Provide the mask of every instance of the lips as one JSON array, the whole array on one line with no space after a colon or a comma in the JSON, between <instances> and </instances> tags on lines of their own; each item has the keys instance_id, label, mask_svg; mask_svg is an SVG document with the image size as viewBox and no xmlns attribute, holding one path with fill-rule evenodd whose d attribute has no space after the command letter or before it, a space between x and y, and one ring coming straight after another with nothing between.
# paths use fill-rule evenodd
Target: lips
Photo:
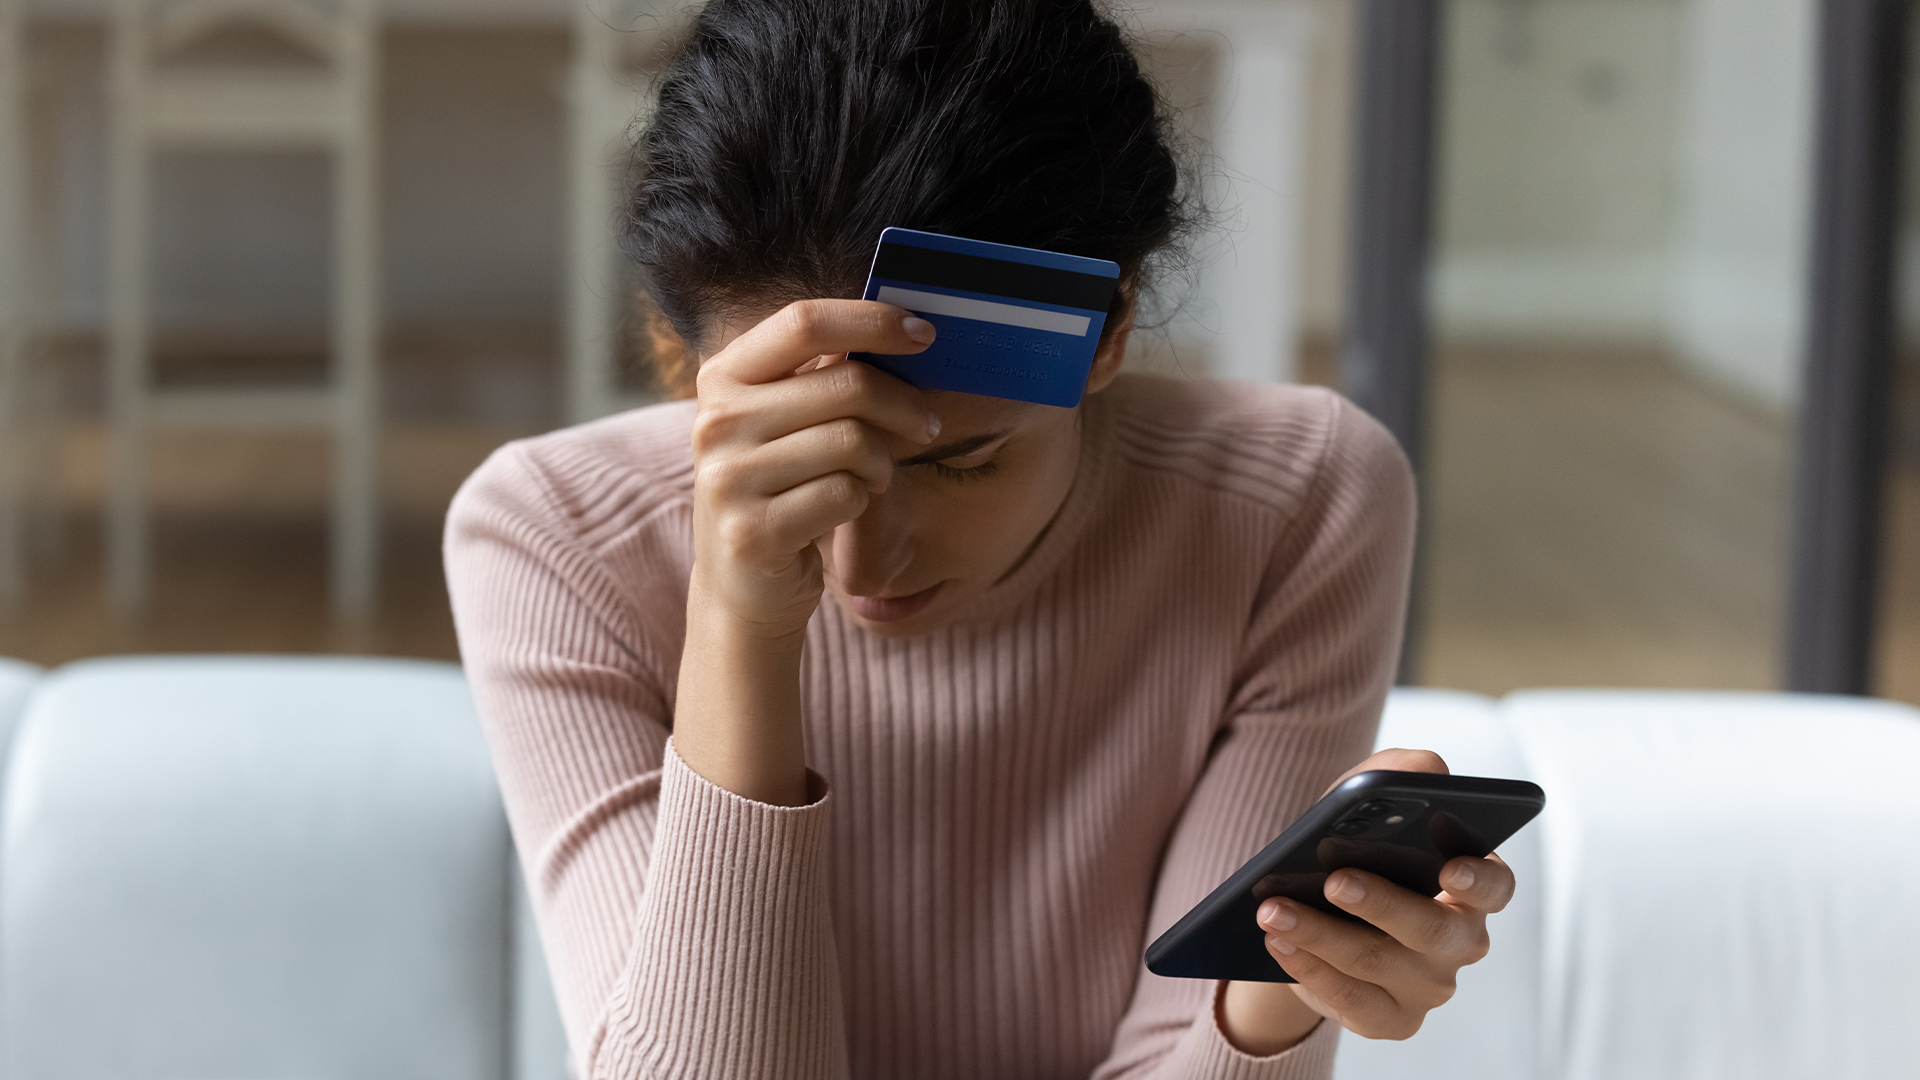
<instances>
[{"instance_id":1,"label":"lips","mask_svg":"<svg viewBox=\"0 0 1920 1080\"><path fill-rule=\"evenodd\" d=\"M853 614L864 620L877 623L888 623L907 619L925 609L935 597L945 583L943 582L920 592L899 597L885 597L850 595L845 598Z\"/></svg>"}]
</instances>

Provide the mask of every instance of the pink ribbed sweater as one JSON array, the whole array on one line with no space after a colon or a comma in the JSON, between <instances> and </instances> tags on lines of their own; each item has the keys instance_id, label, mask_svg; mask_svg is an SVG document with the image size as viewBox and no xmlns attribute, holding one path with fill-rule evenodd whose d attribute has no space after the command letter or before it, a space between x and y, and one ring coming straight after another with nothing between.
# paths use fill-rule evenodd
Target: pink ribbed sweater
<instances>
[{"instance_id":1,"label":"pink ribbed sweater","mask_svg":"<svg viewBox=\"0 0 1920 1080\"><path fill-rule=\"evenodd\" d=\"M1338 1031L1330 1022L1287 1053L1254 1059L1227 1043L1215 1017L1216 985L1145 974L1142 948L1311 803L1335 776L1368 753L1394 664L1410 560L1413 507L1410 473L1390 437L1364 414L1325 390L1125 377L1084 405L1082 468L1060 513L1022 564L949 627L911 640L868 635L825 599L809 627L802 673L806 745L817 799L798 809L759 804L710 785L678 760L669 740L691 556L691 402L657 406L503 447L463 487L448 518L447 567L462 650L491 745L579 1074L594 1077L995 1078L1326 1078Z\"/></svg>"}]
</instances>

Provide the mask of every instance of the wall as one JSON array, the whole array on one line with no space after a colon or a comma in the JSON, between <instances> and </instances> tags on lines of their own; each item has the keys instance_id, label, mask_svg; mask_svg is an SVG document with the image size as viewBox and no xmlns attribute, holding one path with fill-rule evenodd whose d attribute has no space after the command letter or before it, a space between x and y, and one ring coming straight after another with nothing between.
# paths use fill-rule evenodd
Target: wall
<instances>
[{"instance_id":1,"label":"wall","mask_svg":"<svg viewBox=\"0 0 1920 1080\"><path fill-rule=\"evenodd\" d=\"M1653 340L1662 333L1663 282L1671 220L1678 6L1668 0L1455 0L1449 6L1444 40L1435 291L1439 329L1453 334L1594 336Z\"/></svg>"},{"instance_id":2,"label":"wall","mask_svg":"<svg viewBox=\"0 0 1920 1080\"><path fill-rule=\"evenodd\" d=\"M1440 330L1458 335L1578 337L1663 346L1682 363L1745 399L1784 413L1795 405L1801 349L1813 87L1812 0L1452 0L1447 27L1435 303Z\"/></svg>"},{"instance_id":3,"label":"wall","mask_svg":"<svg viewBox=\"0 0 1920 1080\"><path fill-rule=\"evenodd\" d=\"M1346 251L1350 224L1348 191L1352 149L1351 128L1354 117L1354 54L1357 5L1350 0L1315 0L1315 21L1309 53L1305 107L1304 213L1301 228L1299 318L1304 337L1327 343L1339 337L1344 315L1347 264Z\"/></svg>"},{"instance_id":4,"label":"wall","mask_svg":"<svg viewBox=\"0 0 1920 1080\"><path fill-rule=\"evenodd\" d=\"M1189 246L1190 262L1163 282L1146 315L1158 331L1137 336L1131 358L1139 366L1249 380L1290 381L1296 378L1306 221L1303 195L1310 130L1310 84L1317 27L1330 6L1323 0L1191 0L1128 9L1120 15L1144 46L1145 64L1185 133L1210 227Z\"/></svg>"},{"instance_id":5,"label":"wall","mask_svg":"<svg viewBox=\"0 0 1920 1080\"><path fill-rule=\"evenodd\" d=\"M1810 219L1815 24L1811 0L1689 0L1683 32L1687 46L1684 118L1679 140L1679 181L1669 315L1671 336L1685 362L1708 377L1776 410L1791 411L1797 400L1803 348L1806 245Z\"/></svg>"}]
</instances>

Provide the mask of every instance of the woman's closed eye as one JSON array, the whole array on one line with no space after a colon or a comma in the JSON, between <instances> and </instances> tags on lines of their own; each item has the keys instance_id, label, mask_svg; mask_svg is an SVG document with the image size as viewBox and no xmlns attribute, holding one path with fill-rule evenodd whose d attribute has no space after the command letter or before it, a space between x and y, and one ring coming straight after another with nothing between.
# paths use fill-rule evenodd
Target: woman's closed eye
<instances>
[{"instance_id":1,"label":"woman's closed eye","mask_svg":"<svg viewBox=\"0 0 1920 1080\"><path fill-rule=\"evenodd\" d=\"M895 462L896 467L928 465L939 479L954 481L985 479L999 469L995 459L1011 432L1003 430L968 437Z\"/></svg>"},{"instance_id":2,"label":"woman's closed eye","mask_svg":"<svg viewBox=\"0 0 1920 1080\"><path fill-rule=\"evenodd\" d=\"M998 463L990 458L973 465L963 464L970 459L964 458L929 463L937 476L947 480L960 481L983 479L994 474L998 468Z\"/></svg>"}]
</instances>

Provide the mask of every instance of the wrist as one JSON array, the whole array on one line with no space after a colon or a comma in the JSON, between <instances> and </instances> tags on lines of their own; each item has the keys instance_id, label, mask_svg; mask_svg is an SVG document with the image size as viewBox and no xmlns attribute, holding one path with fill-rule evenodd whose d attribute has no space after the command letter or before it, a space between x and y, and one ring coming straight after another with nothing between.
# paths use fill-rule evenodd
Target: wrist
<instances>
[{"instance_id":1,"label":"wrist","mask_svg":"<svg viewBox=\"0 0 1920 1080\"><path fill-rule=\"evenodd\" d=\"M758 666L791 661L797 676L799 657L812 611L803 618L772 621L751 618L738 612L728 601L724 580L717 584L707 579L697 561L689 582L686 623L689 646L697 639L713 648L722 649L729 662Z\"/></svg>"},{"instance_id":2,"label":"wrist","mask_svg":"<svg viewBox=\"0 0 1920 1080\"><path fill-rule=\"evenodd\" d=\"M793 565L778 571L733 560L696 555L689 578L688 613L690 623L696 619L709 628L721 630L748 643L758 641L771 648L784 644L797 649L823 596L824 587L818 567L820 556L811 547L795 556Z\"/></svg>"},{"instance_id":3,"label":"wrist","mask_svg":"<svg viewBox=\"0 0 1920 1080\"><path fill-rule=\"evenodd\" d=\"M696 581L690 585L685 640L679 674L673 728L675 747L684 762L708 781L740 796L775 805L802 805L806 800L805 761L800 717L799 668L805 632L769 633L767 628L737 618L723 606L710 601Z\"/></svg>"},{"instance_id":4,"label":"wrist","mask_svg":"<svg viewBox=\"0 0 1920 1080\"><path fill-rule=\"evenodd\" d=\"M1231 981L1216 998L1216 1021L1228 1042L1242 1052L1255 1057L1270 1056L1292 1048L1310 1035L1322 1017L1305 1003L1294 990L1293 984Z\"/></svg>"}]
</instances>

